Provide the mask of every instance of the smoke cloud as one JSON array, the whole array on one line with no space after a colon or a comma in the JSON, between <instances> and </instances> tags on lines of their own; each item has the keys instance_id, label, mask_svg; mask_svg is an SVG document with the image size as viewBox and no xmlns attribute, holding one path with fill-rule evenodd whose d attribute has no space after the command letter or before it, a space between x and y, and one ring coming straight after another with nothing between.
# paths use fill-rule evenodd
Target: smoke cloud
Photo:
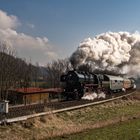
<instances>
[{"instance_id":1,"label":"smoke cloud","mask_svg":"<svg viewBox=\"0 0 140 140\"><path fill-rule=\"evenodd\" d=\"M137 32L133 33L125 32L107 32L102 34L98 35L93 38L88 38L84 40L84 41L80 43L77 49L72 55L70 59L72 65L76 68L84 64L88 64L92 65L93 69L105 70L109 70L109 71L113 70L123 74L127 74L128 76L139 77L140 75L139 71L140 69L140 34Z\"/></svg>"}]
</instances>

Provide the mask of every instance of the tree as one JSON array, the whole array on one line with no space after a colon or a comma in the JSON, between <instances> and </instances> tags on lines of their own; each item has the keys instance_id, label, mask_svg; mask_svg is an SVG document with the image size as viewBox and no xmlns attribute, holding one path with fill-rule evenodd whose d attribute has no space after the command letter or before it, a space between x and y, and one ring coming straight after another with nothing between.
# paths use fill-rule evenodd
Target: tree
<instances>
[{"instance_id":1,"label":"tree","mask_svg":"<svg viewBox=\"0 0 140 140\"><path fill-rule=\"evenodd\" d=\"M15 76L16 66L14 63L14 59L16 58L16 53L14 49L12 49L8 43L4 41L2 42L1 40L0 45L0 99L2 100L6 98L7 89L11 87L14 83L13 81L15 80Z\"/></svg>"},{"instance_id":2,"label":"tree","mask_svg":"<svg viewBox=\"0 0 140 140\"><path fill-rule=\"evenodd\" d=\"M30 62L28 65L26 61L16 57L16 51L10 47L8 43L3 41L3 43L1 40L0 45L0 100L4 100L7 99L7 94L9 89L20 88L18 87L23 87L25 88L29 86L31 81L31 66Z\"/></svg>"},{"instance_id":3,"label":"tree","mask_svg":"<svg viewBox=\"0 0 140 140\"><path fill-rule=\"evenodd\" d=\"M72 69L71 63L70 63L69 59L60 60L60 59L56 61L52 61L54 62L48 64L46 68L47 74L47 81L49 85L49 87L59 87L60 85L60 76L64 73Z\"/></svg>"}]
</instances>

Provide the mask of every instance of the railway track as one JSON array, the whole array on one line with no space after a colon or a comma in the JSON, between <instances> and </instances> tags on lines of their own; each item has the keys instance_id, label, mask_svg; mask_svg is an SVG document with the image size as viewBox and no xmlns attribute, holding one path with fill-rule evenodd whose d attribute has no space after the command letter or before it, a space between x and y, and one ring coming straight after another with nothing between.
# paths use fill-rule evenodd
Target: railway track
<instances>
[{"instance_id":1,"label":"railway track","mask_svg":"<svg viewBox=\"0 0 140 140\"><path fill-rule=\"evenodd\" d=\"M9 113L5 115L0 115L0 123L7 122L7 123L19 121L24 120L35 117L45 115L52 113L64 112L65 111L72 110L84 107L95 105L111 101L121 98L125 96L128 96L134 93L135 91L136 90L131 90L124 94L123 92L118 94L117 92L115 96L114 94L109 98L108 96L106 99L102 99L98 100L97 99L93 101L83 100L79 100L63 102L57 102L41 104L37 104L22 106L18 106L10 107L9 109Z\"/></svg>"}]
</instances>

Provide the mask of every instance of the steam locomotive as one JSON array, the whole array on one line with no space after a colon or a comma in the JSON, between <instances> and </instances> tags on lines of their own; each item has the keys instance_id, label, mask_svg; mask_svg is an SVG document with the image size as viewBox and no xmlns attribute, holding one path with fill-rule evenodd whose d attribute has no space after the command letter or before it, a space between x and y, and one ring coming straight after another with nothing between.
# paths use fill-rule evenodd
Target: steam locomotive
<instances>
[{"instance_id":1,"label":"steam locomotive","mask_svg":"<svg viewBox=\"0 0 140 140\"><path fill-rule=\"evenodd\" d=\"M104 74L97 74L81 71L82 72L78 71L72 70L74 71L68 71L67 74L61 75L60 81L61 81L63 89L64 89L63 96L66 97L67 100L72 99L80 99L85 93L86 92L94 92L98 93L102 91L103 92L108 95L109 95L113 93L117 93L123 90L127 90L133 88L135 84L134 85L134 80L127 78L122 78L124 77L110 75Z\"/></svg>"}]
</instances>

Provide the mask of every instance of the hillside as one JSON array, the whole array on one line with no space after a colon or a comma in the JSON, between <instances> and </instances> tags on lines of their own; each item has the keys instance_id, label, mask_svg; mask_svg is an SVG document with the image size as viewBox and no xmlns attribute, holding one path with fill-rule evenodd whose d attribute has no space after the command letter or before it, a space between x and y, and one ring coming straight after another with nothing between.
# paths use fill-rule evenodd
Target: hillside
<instances>
[{"instance_id":1,"label":"hillside","mask_svg":"<svg viewBox=\"0 0 140 140\"><path fill-rule=\"evenodd\" d=\"M14 55L5 53L6 52L0 52L0 82L0 89L3 90L8 90L6 89L11 88L26 87L31 86L32 82L34 81L38 82L42 77L42 81L45 76L45 68L41 67L38 65L36 65L36 66L30 63L26 62L26 60L19 58Z\"/></svg>"}]
</instances>

